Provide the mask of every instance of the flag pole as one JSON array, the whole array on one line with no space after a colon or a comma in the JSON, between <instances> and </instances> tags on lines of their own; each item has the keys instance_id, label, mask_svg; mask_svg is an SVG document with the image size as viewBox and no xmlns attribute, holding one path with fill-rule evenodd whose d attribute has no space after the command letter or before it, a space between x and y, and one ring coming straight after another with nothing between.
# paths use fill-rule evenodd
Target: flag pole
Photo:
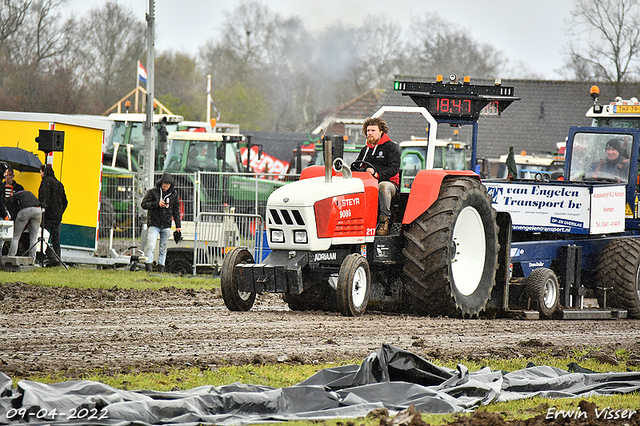
<instances>
[{"instance_id":1,"label":"flag pole","mask_svg":"<svg viewBox=\"0 0 640 426\"><path fill-rule=\"evenodd\" d=\"M207 79L207 122L210 123L211 121L211 101L212 103L211 94L211 76L212 75L208 74Z\"/></svg>"},{"instance_id":2,"label":"flag pole","mask_svg":"<svg viewBox=\"0 0 640 426\"><path fill-rule=\"evenodd\" d=\"M135 110L134 112L138 113L139 93L139 83L140 79L139 75L140 61L139 59L136 68L136 82L135 101Z\"/></svg>"}]
</instances>

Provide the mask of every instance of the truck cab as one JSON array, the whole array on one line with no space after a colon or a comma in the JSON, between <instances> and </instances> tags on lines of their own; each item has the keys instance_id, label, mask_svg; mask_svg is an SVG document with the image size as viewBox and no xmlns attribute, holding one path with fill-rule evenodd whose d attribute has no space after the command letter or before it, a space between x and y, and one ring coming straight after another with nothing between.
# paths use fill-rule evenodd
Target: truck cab
<instances>
[{"instance_id":1,"label":"truck cab","mask_svg":"<svg viewBox=\"0 0 640 426\"><path fill-rule=\"evenodd\" d=\"M143 131L146 114L136 113L113 113L108 117L113 123L113 128L104 149L103 164L115 167L121 167L133 171L137 171L139 167L139 155L145 146L145 137ZM178 130L178 124L183 121L182 116L165 114L154 114L153 121L156 133L155 142L156 159L155 170L161 170L164 160L168 133Z\"/></svg>"},{"instance_id":2,"label":"truck cab","mask_svg":"<svg viewBox=\"0 0 640 426\"><path fill-rule=\"evenodd\" d=\"M243 171L239 143L244 140L242 134L229 134L205 132L196 132L180 131L168 133L167 142L167 153L161 170L176 173L189 173L198 171L219 172L232 172L239 173Z\"/></svg>"},{"instance_id":3,"label":"truck cab","mask_svg":"<svg viewBox=\"0 0 640 426\"><path fill-rule=\"evenodd\" d=\"M612 138L619 139L620 149L620 155L624 156L626 161L619 173L624 174L620 181L626 184L626 198L625 215L627 222L627 228L634 229L640 229L640 217L638 213L638 187L640 172L640 167L638 163L638 156L640 149L635 132L640 131L640 101L633 97L627 100L617 97L611 102L607 104L601 104L598 99L600 89L595 85L591 89L591 95L594 100L593 106L587 111L586 116L592 118L592 127L600 129L610 129ZM579 178L584 173L583 179L588 178L590 170L584 168L583 164L591 162L592 169L597 158L606 156L606 145L610 139L598 141L594 143L583 139L574 140L572 149L573 157L571 172L575 178ZM616 180L620 176L608 176L611 180Z\"/></svg>"},{"instance_id":4,"label":"truck cab","mask_svg":"<svg viewBox=\"0 0 640 426\"><path fill-rule=\"evenodd\" d=\"M410 192L413 181L418 172L427 168L428 147L429 141L426 139L413 137L408 141L403 141L399 143L401 154L401 173L400 192ZM433 170L464 170L468 169L468 158L467 160L468 147L466 143L452 140L437 139L433 142L435 146L433 165Z\"/></svg>"}]
</instances>

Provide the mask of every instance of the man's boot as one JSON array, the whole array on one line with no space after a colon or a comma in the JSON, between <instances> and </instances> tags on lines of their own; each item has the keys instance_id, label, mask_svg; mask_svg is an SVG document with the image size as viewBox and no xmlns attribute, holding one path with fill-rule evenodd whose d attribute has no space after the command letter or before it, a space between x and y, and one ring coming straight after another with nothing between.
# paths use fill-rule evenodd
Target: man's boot
<instances>
[{"instance_id":1,"label":"man's boot","mask_svg":"<svg viewBox=\"0 0 640 426\"><path fill-rule=\"evenodd\" d=\"M390 220L390 218L386 216L380 215L378 219L378 226L376 231L376 235L379 236L385 236L389 234Z\"/></svg>"},{"instance_id":2,"label":"man's boot","mask_svg":"<svg viewBox=\"0 0 640 426\"><path fill-rule=\"evenodd\" d=\"M161 264L157 265L157 272L162 273L166 272L165 271L165 265L159 265Z\"/></svg>"},{"instance_id":3,"label":"man's boot","mask_svg":"<svg viewBox=\"0 0 640 426\"><path fill-rule=\"evenodd\" d=\"M152 272L153 266L153 264L151 263L145 263L145 268L146 272Z\"/></svg>"}]
</instances>

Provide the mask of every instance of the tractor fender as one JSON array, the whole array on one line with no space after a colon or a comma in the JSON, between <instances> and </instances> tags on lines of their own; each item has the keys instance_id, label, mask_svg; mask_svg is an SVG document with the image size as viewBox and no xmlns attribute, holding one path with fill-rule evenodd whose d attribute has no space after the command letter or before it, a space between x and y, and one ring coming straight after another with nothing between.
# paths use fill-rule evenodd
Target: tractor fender
<instances>
[{"instance_id":1,"label":"tractor fender","mask_svg":"<svg viewBox=\"0 0 640 426\"><path fill-rule=\"evenodd\" d=\"M301 172L299 180L309 179L315 177L325 176L325 167L320 165L315 165L304 168ZM332 170L332 175L336 175L335 171Z\"/></svg>"},{"instance_id":2,"label":"tractor fender","mask_svg":"<svg viewBox=\"0 0 640 426\"><path fill-rule=\"evenodd\" d=\"M466 170L453 171L447 170L422 170L417 173L411 188L402 222L404 224L409 224L413 222L425 212L438 198L442 183L445 178L458 176L473 177L480 180L479 176L472 171Z\"/></svg>"}]
</instances>

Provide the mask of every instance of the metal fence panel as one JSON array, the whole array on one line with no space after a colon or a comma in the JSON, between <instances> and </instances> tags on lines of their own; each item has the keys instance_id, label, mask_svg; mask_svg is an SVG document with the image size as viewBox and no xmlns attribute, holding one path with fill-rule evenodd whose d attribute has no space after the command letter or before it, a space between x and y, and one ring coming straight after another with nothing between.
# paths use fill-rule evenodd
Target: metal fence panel
<instances>
[{"instance_id":1,"label":"metal fence panel","mask_svg":"<svg viewBox=\"0 0 640 426\"><path fill-rule=\"evenodd\" d=\"M299 178L299 175L205 172L171 173L180 199L181 221L192 222L200 228L196 234L194 245L194 266L221 265L223 255L230 247L241 246L249 247L258 262L264 241L264 220L267 200L273 190ZM134 173L117 174L111 173L103 173L99 242L99 255L107 254L112 246L120 253L135 245L143 249L147 241L136 241L141 237L142 225L142 213L140 203L144 194L138 193L136 177ZM155 182L162 176L162 172L156 172Z\"/></svg>"},{"instance_id":2,"label":"metal fence panel","mask_svg":"<svg viewBox=\"0 0 640 426\"><path fill-rule=\"evenodd\" d=\"M109 248L113 248L117 251L123 251L127 248L136 245L136 240L140 235L140 221L138 215L138 206L141 200L137 192L135 175L131 173L118 174L114 173L102 173L102 179L99 224L99 236L98 253L102 255L107 254Z\"/></svg>"},{"instance_id":3,"label":"metal fence panel","mask_svg":"<svg viewBox=\"0 0 640 426\"><path fill-rule=\"evenodd\" d=\"M193 265L198 268L199 266L220 268L225 253L236 247L246 247L254 256L256 262L262 261L266 255L263 251L264 222L259 215L234 213L232 208L230 213L219 213L201 212L196 218L196 225L194 249L194 260Z\"/></svg>"},{"instance_id":4,"label":"metal fence panel","mask_svg":"<svg viewBox=\"0 0 640 426\"><path fill-rule=\"evenodd\" d=\"M200 186L198 193L199 201L199 212L221 212L228 208L235 208L236 213L261 215L264 219L266 208L266 203L269 196L276 189L287 183L284 176L276 174L229 173L213 172L199 172L197 180Z\"/></svg>"}]
</instances>

